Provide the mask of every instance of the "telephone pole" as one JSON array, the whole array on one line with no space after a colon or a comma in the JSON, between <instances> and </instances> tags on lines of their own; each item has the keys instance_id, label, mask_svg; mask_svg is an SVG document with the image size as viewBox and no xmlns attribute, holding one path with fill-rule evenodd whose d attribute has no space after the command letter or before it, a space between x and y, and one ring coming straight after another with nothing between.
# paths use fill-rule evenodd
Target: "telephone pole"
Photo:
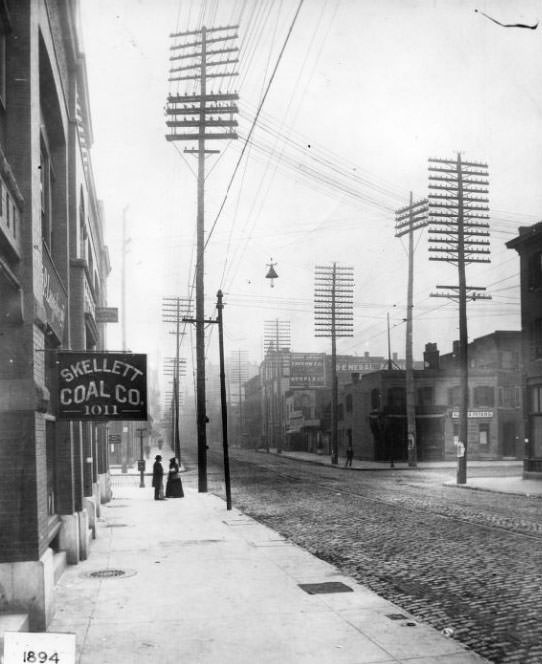
<instances>
[{"instance_id":1,"label":"telephone pole","mask_svg":"<svg viewBox=\"0 0 542 664\"><path fill-rule=\"evenodd\" d=\"M272 422L271 437L276 446L278 453L282 453L284 433L284 412L282 400L282 380L284 373L284 354L290 350L291 340L290 321L276 319L272 321L264 321L264 353L266 358L271 364L271 370L272 384L270 413ZM269 447L269 438L266 446Z\"/></svg>"},{"instance_id":2,"label":"telephone pole","mask_svg":"<svg viewBox=\"0 0 542 664\"><path fill-rule=\"evenodd\" d=\"M408 233L408 273L407 296L406 325L406 350L405 354L406 364L406 403L407 425L408 459L408 466L417 467L417 446L415 408L415 392L413 362L413 294L414 272L414 231L426 226L428 222L428 203L427 198L417 202L413 202L413 195L411 191L409 205L396 211L395 237L401 237Z\"/></svg>"},{"instance_id":3,"label":"telephone pole","mask_svg":"<svg viewBox=\"0 0 542 664\"><path fill-rule=\"evenodd\" d=\"M229 363L229 370L230 378L229 383L231 395L233 392L233 384L236 388L238 409L239 434L238 437L238 443L241 447L243 428L243 384L248 380L248 368L247 351L239 350L231 353Z\"/></svg>"},{"instance_id":4,"label":"telephone pole","mask_svg":"<svg viewBox=\"0 0 542 664\"><path fill-rule=\"evenodd\" d=\"M481 292L485 287L466 286L466 265L470 263L489 263L489 211L487 194L489 185L487 164L463 161L459 152L455 160L429 159L429 204L430 242L429 251L433 253L429 260L443 261L458 265L458 285L437 285L437 288L447 290L442 293L431 293L432 297L446 297L458 302L459 314L459 364L460 382L459 439L457 445L457 484L465 484L467 479L468 417L469 396L468 387L468 351L467 300L492 299Z\"/></svg>"},{"instance_id":5,"label":"telephone pole","mask_svg":"<svg viewBox=\"0 0 542 664\"><path fill-rule=\"evenodd\" d=\"M354 286L353 267L340 267L334 261L330 266L315 266L315 291L314 302L315 336L331 338L332 349L331 360L331 460L335 466L338 462L338 436L337 415L338 387L336 363L336 339L340 337L353 337L353 290Z\"/></svg>"},{"instance_id":6,"label":"telephone pole","mask_svg":"<svg viewBox=\"0 0 542 664\"><path fill-rule=\"evenodd\" d=\"M126 259L128 250L128 246L131 241L127 236L127 216L128 206L125 206L122 214L122 251L121 274L121 342L123 351L127 351L126 330ZM128 457L128 444L131 431L131 422L122 423L121 442L121 473L127 473Z\"/></svg>"},{"instance_id":7,"label":"telephone pole","mask_svg":"<svg viewBox=\"0 0 542 664\"><path fill-rule=\"evenodd\" d=\"M170 333L175 334L176 340L176 349L175 358L168 358L170 365L167 372L172 375L173 385L173 398L172 439L174 452L177 459L181 462L180 435L180 411L179 396L180 384L179 380L180 374L180 369L184 369L185 360L180 358L180 343L184 332L181 333L180 327L183 317L191 315L191 302L189 298L175 297L171 298L163 298L162 305L162 318L163 322L175 325L175 330Z\"/></svg>"},{"instance_id":8,"label":"telephone pole","mask_svg":"<svg viewBox=\"0 0 542 664\"><path fill-rule=\"evenodd\" d=\"M195 283L196 315L196 397L198 448L198 492L207 492L207 460L205 378L204 264L204 206L205 154L218 154L218 150L206 148L206 141L234 139L238 137L234 129L238 124L233 117L239 110L233 102L238 101L238 95L208 92L208 79L223 79L235 75L228 67L237 63L239 58L229 59L231 54L236 54L239 49L228 44L238 36L235 32L238 26L230 26L218 28L207 28L203 26L200 30L170 34L172 41L170 61L184 63L170 69L169 81L196 88L196 92L169 94L166 109L168 133L165 138L169 141L195 141L198 147L184 150L185 153L198 155L197 186L196 269Z\"/></svg>"}]
</instances>

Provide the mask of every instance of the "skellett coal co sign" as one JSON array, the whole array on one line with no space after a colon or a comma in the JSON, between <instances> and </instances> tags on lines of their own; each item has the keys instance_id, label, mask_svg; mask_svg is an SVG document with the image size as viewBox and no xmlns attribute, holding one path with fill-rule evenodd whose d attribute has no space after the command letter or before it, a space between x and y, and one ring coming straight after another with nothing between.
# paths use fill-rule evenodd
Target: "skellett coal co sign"
<instances>
[{"instance_id":1,"label":"skellett coal co sign","mask_svg":"<svg viewBox=\"0 0 542 664\"><path fill-rule=\"evenodd\" d=\"M97 419L116 420L147 420L146 355L142 354L95 352L57 352L58 378L58 399L57 418L68 420L93 420Z\"/></svg>"}]
</instances>

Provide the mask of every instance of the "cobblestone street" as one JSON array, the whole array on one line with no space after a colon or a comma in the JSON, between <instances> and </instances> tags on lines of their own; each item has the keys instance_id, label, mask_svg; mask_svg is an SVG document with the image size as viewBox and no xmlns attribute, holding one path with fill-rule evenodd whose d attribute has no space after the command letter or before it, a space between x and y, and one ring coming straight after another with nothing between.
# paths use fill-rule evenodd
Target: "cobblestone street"
<instances>
[{"instance_id":1,"label":"cobblestone street","mask_svg":"<svg viewBox=\"0 0 542 664\"><path fill-rule=\"evenodd\" d=\"M467 490L442 484L452 476L449 471L400 471L356 472L301 463L271 455L233 450L231 460L233 502L235 506L356 579L426 622L441 630L451 628L454 637L496 664L541 664L542 658L542 499ZM219 457L209 460L209 490L223 496L224 489ZM185 481L193 482L193 469L189 467Z\"/></svg>"}]
</instances>

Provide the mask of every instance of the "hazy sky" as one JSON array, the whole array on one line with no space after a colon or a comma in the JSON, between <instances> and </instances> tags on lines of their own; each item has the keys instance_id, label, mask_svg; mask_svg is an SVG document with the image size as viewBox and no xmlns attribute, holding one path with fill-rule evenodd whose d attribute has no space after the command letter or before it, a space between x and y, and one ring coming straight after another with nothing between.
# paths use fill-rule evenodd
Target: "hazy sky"
<instances>
[{"instance_id":1,"label":"hazy sky","mask_svg":"<svg viewBox=\"0 0 542 664\"><path fill-rule=\"evenodd\" d=\"M542 3L518 0L304 0L256 127L208 244L206 255L206 316L214 316L215 293L221 287L225 294L225 355L243 349L252 362L262 358L264 320L291 320L292 350L330 352L329 340L313 338L314 266L336 262L355 267L355 337L339 341L339 353L387 355L386 313L392 320L392 348L404 358L407 262L406 241L394 238L394 211L407 203L410 190L417 199L427 195L427 157L454 158L459 150L467 160L489 163L492 264L468 268L468 283L486 287L494 299L469 305L469 338L501 329L519 329L518 257L503 244L517 234L517 227L542 220L542 84L542 25L536 30L502 28L475 11L479 9L504 23L542 21ZM87 59L94 140L93 159L98 195L105 204L106 234L113 269L109 281L109 306L120 306L121 222L125 206L129 225L127 340L132 351L148 353L153 366L174 352L174 340L161 320L162 297L188 296L193 277L196 206L195 158L182 153L185 144L167 142L164 109L168 90L170 33L239 23L240 60L234 77L221 86L239 92L239 140L214 144L222 153L207 159L206 231L213 225L234 168L298 6L298 0L81 0L84 49ZM426 232L418 234L415 261L415 358L420 360L425 342L437 342L442 352L449 352L458 332L456 304L429 296L437 283L457 283L455 267L428 261ZM109 349L121 348L120 325L109 325ZM271 257L279 276L273 289L265 277ZM216 361L217 331L209 338L209 359ZM181 353L189 359L193 351L187 334Z\"/></svg>"}]
</instances>

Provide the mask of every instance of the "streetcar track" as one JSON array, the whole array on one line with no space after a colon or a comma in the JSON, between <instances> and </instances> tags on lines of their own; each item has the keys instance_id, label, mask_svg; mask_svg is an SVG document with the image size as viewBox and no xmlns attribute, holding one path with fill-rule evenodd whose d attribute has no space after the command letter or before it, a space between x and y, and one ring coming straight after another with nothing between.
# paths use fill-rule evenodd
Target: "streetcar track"
<instances>
[{"instance_id":1,"label":"streetcar track","mask_svg":"<svg viewBox=\"0 0 542 664\"><path fill-rule=\"evenodd\" d=\"M315 475L301 473L296 475L289 472L284 472L265 466L265 470L272 472L278 476L289 480L309 482L318 487L323 488L329 488L331 484L335 489L339 489L342 494L348 495L368 501L377 504L398 508L417 514L422 513L428 509L427 507L422 508L410 505L399 504L392 500L386 500L381 498L373 497L352 490L347 488L336 479L317 479ZM503 532L507 533L528 539L538 541L542 540L542 534L524 532L513 527L509 527L496 524L489 524L485 523L481 520L471 520L454 515L450 515L433 508L431 514L450 521L478 528L483 528L487 531ZM240 462L255 466L259 466L258 462L244 461Z\"/></svg>"}]
</instances>

